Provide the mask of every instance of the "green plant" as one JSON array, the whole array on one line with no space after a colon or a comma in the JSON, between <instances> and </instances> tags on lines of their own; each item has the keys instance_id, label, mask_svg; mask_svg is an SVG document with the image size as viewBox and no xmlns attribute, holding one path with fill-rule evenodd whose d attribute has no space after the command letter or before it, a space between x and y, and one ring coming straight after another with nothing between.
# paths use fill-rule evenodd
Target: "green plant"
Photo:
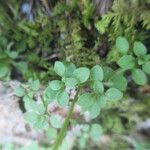
<instances>
[{"instance_id":1,"label":"green plant","mask_svg":"<svg viewBox=\"0 0 150 150\"><path fill-rule=\"evenodd\" d=\"M89 21L94 13L93 13L95 9L93 3L92 4L90 0L82 0L83 6L82 14L82 18L84 25L88 27L90 25L90 21Z\"/></svg>"},{"instance_id":2,"label":"green plant","mask_svg":"<svg viewBox=\"0 0 150 150\"><path fill-rule=\"evenodd\" d=\"M18 51L12 50L13 42L8 43L8 41L5 36L1 35L0 36L0 54L1 52L0 59L0 79L6 80L10 79L11 74L12 72L12 68L16 68L17 69L24 74L27 70L27 66L26 62L22 61L16 61L19 55Z\"/></svg>"},{"instance_id":3,"label":"green plant","mask_svg":"<svg viewBox=\"0 0 150 150\"><path fill-rule=\"evenodd\" d=\"M116 48L119 52L120 53L120 57L117 63L121 69L123 69L124 72L130 71L131 72L131 76L134 82L139 85L145 85L147 83L147 79L146 74L150 74L150 55L148 54L147 53L147 49L143 43L138 41L135 41L132 48L129 47L129 44L125 37L118 37L116 41Z\"/></svg>"},{"instance_id":4,"label":"green plant","mask_svg":"<svg viewBox=\"0 0 150 150\"><path fill-rule=\"evenodd\" d=\"M46 131L50 140L52 139L56 141L55 149L61 144L69 123L74 125L72 115L74 106L77 104L81 106L81 115L85 112L89 112L91 118L95 119L101 112L109 102L114 104L114 100L118 100L122 98L122 94L126 92L128 83L132 84L132 80L138 85L145 85L148 81L148 76L150 73L150 57L146 48L141 42L135 40L145 41L142 39L146 39L150 28L149 13L150 4L148 0L137 0L131 1L115 0L111 11L100 18L95 14L93 3L89 0L85 0L79 1L75 0L69 1L52 0L42 1L45 6L41 5L40 1L34 1L31 13L33 13L33 21L28 20L25 16L20 13L21 2L15 0L1 2L0 11L0 41L0 79L4 80L9 79L11 75L17 72L16 79L19 71L24 79L34 78L29 81L27 86L23 84L15 89L16 95L23 98L24 106L26 110L25 117L28 122L36 129ZM121 118L112 112L107 110L107 113L101 115L105 121L105 127L109 130L119 133L124 131ZM67 115L66 119L57 114L48 112L48 105L55 100L61 109L67 106L70 110ZM90 133L91 137L87 136L92 129L96 136L95 130L98 130L100 135L101 131L101 127L93 124L88 131L83 132L83 136L80 136L79 143L83 149L87 139L95 136ZM97 53L100 47L105 52L105 40L111 42L106 44L111 50L101 61ZM56 62L54 66L54 71L51 67L54 61L59 59L73 62L74 64L66 62L64 63ZM74 100L70 100L69 93L72 89L76 91L76 95ZM123 105L122 100L117 109L124 111L124 107L129 107L130 105ZM47 84L47 81L55 79L49 83L48 87L43 91L43 79ZM92 67L91 69L84 67L76 68L76 66L85 66ZM144 110L146 108L139 103L139 108ZM61 146L66 150L65 145L65 138ZM101 63L101 66L97 65L93 67L91 66ZM116 45L113 43L117 37ZM111 61L109 61L109 57L113 57ZM48 7L51 9L46 13ZM123 35L127 38L117 36ZM97 29L101 35L95 30ZM13 43L7 41L13 41ZM111 105L109 108L113 108ZM105 38L103 43L103 38ZM51 5L50 7L47 4Z\"/></svg>"},{"instance_id":5,"label":"green plant","mask_svg":"<svg viewBox=\"0 0 150 150\"><path fill-rule=\"evenodd\" d=\"M123 93L119 89L115 88L105 79L106 75L101 66L97 65L90 69L85 67L81 67L77 68L74 64L68 62L64 63L56 61L54 66L54 70L60 79L50 81L49 86L45 90L43 94L41 94L41 99L40 103L34 102L34 94L40 89L40 84L38 80L34 81L35 80L29 80L29 85L25 86L20 86L16 88L15 92L17 96L22 97L25 105L26 112L25 117L35 128L40 129L48 130L50 125L55 128L61 128L60 132L59 132L54 145L52 149L57 150L61 143L64 137L70 121L74 108L75 104L81 105L82 112L89 111L91 118L96 118L99 114L101 109L110 101L119 100L123 97ZM62 119L60 116L52 114L48 114L47 110L48 104L55 100L56 100L60 108L62 108L69 105L70 108L67 115L62 125ZM68 91L71 89L76 89L76 94L73 101L69 101L69 95Z\"/></svg>"},{"instance_id":6,"label":"green plant","mask_svg":"<svg viewBox=\"0 0 150 150\"><path fill-rule=\"evenodd\" d=\"M31 123L34 128L38 129L42 129L46 131L49 136L49 132L54 133L49 137L55 140L55 144L51 146L55 150L57 150L63 141L65 142L64 138L69 124L72 119L73 110L76 104L81 107L81 114L85 112L89 112L91 118L96 118L100 113L101 109L105 107L107 103L112 103L116 100L120 100L123 96L123 92L125 92L129 81L130 76L137 85L144 85L147 83L147 79L145 73L149 74L149 67L150 57L147 53L147 48L140 42L136 40L133 44L132 49L126 38L120 36L116 39L116 43L115 47L118 53L118 58L117 62L118 66L117 70L113 70L111 67L105 66L96 65L90 69L86 67L81 67L77 68L73 63L56 61L54 65L55 80L50 81L48 86L40 95L38 104L35 100L35 96L38 91L41 91L40 86L39 80L29 80L29 85L22 85L16 88L16 96L23 97L24 105L26 110L25 117L27 121ZM69 106L70 108L67 115L65 119L64 119L59 115L47 112L48 105L55 100L60 108L62 108ZM69 95L69 91L74 89L76 94L73 100L71 102ZM116 122L120 121L116 117ZM122 132L122 129L118 130L118 132ZM61 129L58 133L57 129ZM57 73L58 77L55 77ZM122 126L120 123L120 129ZM81 138L81 143L82 142L82 136Z\"/></svg>"},{"instance_id":7,"label":"green plant","mask_svg":"<svg viewBox=\"0 0 150 150\"><path fill-rule=\"evenodd\" d=\"M23 79L28 80L28 78L35 78L47 80L47 73L49 69L53 63L53 61L58 59L63 60L68 60L75 63L78 66L82 65L91 66L95 64L99 63L99 57L93 49L95 37L93 36L92 43L90 37L86 31L89 26L92 27L91 17L93 19L94 10L93 3L84 0L78 3L78 1L76 0L65 2L59 0L53 1L48 0L47 3L50 10L49 14L45 13L45 6L40 4L44 3L45 5L46 2L38 0L39 1L34 1L31 5L31 11L29 12L33 17L32 21L27 18L22 9L24 4L31 4L25 1L16 3L18 2L15 0L11 1L3 2L0 8L0 32L10 41L14 42L13 48L19 55L19 60L21 59L28 67L28 72L26 73L22 72ZM39 69L41 73L39 75ZM23 68L19 70L24 70ZM80 53L82 50L82 54Z\"/></svg>"},{"instance_id":8,"label":"green plant","mask_svg":"<svg viewBox=\"0 0 150 150\"><path fill-rule=\"evenodd\" d=\"M14 42L8 42L7 38L3 35L0 35L0 70L0 80L10 80L14 73L17 76L21 77L21 79L28 79L30 77L37 79L38 77L39 79L44 78L41 76L45 76L44 71L41 71L40 75L39 72L37 75L36 71L34 71L30 65L30 63L26 61L28 60L29 62L32 58L32 62L36 63L38 59L39 60L38 56L32 53L29 53L26 57L28 58L24 59L22 53L21 55L19 51L14 50Z\"/></svg>"},{"instance_id":9,"label":"green plant","mask_svg":"<svg viewBox=\"0 0 150 150\"><path fill-rule=\"evenodd\" d=\"M131 44L134 40L143 40L144 37L144 40L146 36L142 36L145 34L143 29L149 30L149 18L150 10L149 12L150 5L149 0L141 1L143 0L136 0L134 1L130 0L126 1L122 0L114 0L113 3L112 9L99 20L95 22L95 25L97 29L101 34L108 33L109 37L109 40L114 42L114 39L121 35L124 36L129 39L130 39ZM141 27L137 26L138 23ZM140 30L142 32L137 32Z\"/></svg>"}]
</instances>

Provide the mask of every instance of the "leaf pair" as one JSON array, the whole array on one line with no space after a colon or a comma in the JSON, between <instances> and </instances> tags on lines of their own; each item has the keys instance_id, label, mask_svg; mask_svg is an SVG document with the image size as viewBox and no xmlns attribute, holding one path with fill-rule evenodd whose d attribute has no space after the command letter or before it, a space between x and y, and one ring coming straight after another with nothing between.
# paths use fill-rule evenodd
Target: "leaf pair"
<instances>
[{"instance_id":1,"label":"leaf pair","mask_svg":"<svg viewBox=\"0 0 150 150\"><path fill-rule=\"evenodd\" d=\"M83 83L87 81L89 77L90 72L88 68L82 67L81 67L77 69L76 69L75 65L71 63L69 64L70 63L63 64L62 62L58 61L56 61L54 66L54 70L59 76L63 77L63 81L67 84L65 85L71 86L71 84L72 84L76 85L79 81L79 83Z\"/></svg>"},{"instance_id":2,"label":"leaf pair","mask_svg":"<svg viewBox=\"0 0 150 150\"><path fill-rule=\"evenodd\" d=\"M91 86L94 92L97 93L102 94L104 91L104 86L102 82L102 81L104 77L104 75L102 67L101 67L98 65L97 65L93 67L90 72L90 79L92 83L91 82Z\"/></svg>"},{"instance_id":3,"label":"leaf pair","mask_svg":"<svg viewBox=\"0 0 150 150\"><path fill-rule=\"evenodd\" d=\"M119 36L116 40L116 47L119 52L124 55L124 54L128 54L126 53L128 52L130 47L129 48L129 44L126 38ZM138 57L143 56L147 54L147 50L144 44L140 42L136 42L138 41L134 42L133 49L134 54Z\"/></svg>"}]
</instances>

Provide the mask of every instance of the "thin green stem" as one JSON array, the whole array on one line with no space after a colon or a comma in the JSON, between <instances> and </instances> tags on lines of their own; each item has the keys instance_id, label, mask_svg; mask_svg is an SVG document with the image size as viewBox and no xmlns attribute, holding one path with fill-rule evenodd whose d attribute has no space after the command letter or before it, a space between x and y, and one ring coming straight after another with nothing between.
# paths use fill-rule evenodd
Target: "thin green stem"
<instances>
[{"instance_id":1,"label":"thin green stem","mask_svg":"<svg viewBox=\"0 0 150 150\"><path fill-rule=\"evenodd\" d=\"M68 127L68 125L70 121L70 119L72 116L75 104L77 102L78 98L78 96L80 89L78 89L74 99L72 103L69 111L63 125L57 137L54 145L53 150L58 150L60 144L61 144L65 134Z\"/></svg>"}]
</instances>

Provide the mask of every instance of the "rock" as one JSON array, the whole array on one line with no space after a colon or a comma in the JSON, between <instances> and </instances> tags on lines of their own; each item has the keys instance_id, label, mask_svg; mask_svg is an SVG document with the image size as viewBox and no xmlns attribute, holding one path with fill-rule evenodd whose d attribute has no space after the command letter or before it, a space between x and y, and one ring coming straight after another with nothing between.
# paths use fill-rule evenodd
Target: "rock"
<instances>
[{"instance_id":1,"label":"rock","mask_svg":"<svg viewBox=\"0 0 150 150\"><path fill-rule=\"evenodd\" d=\"M149 137L150 139L150 119L147 119L147 120L143 122L138 125L137 126L136 128L138 132L140 132L145 135Z\"/></svg>"},{"instance_id":2,"label":"rock","mask_svg":"<svg viewBox=\"0 0 150 150\"><path fill-rule=\"evenodd\" d=\"M5 82L0 82L0 140L0 144L7 143L5 142L10 142L19 145L27 145L29 144L34 140L40 141L43 137L45 135L41 132L34 131L31 126L28 125L25 121L23 115L23 113L19 106L19 99L15 96L13 91L12 86L14 87L18 85L18 83L16 84L15 82L11 82L3 83Z\"/></svg>"}]
</instances>

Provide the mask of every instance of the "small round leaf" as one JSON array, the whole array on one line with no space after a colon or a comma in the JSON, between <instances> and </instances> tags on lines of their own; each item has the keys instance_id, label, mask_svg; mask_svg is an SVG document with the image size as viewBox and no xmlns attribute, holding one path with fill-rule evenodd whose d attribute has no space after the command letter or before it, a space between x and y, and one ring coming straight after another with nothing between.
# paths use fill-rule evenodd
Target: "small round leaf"
<instances>
[{"instance_id":1,"label":"small round leaf","mask_svg":"<svg viewBox=\"0 0 150 150\"><path fill-rule=\"evenodd\" d=\"M94 66L91 70L91 72L90 76L92 80L97 80L102 81L103 79L104 74L103 76L103 71L102 67L101 67L98 65Z\"/></svg>"},{"instance_id":2,"label":"small round leaf","mask_svg":"<svg viewBox=\"0 0 150 150\"><path fill-rule=\"evenodd\" d=\"M24 74L28 71L28 66L27 62L23 61L18 61L20 62L15 63L15 67L21 72Z\"/></svg>"},{"instance_id":3,"label":"small round leaf","mask_svg":"<svg viewBox=\"0 0 150 150\"><path fill-rule=\"evenodd\" d=\"M96 118L100 113L100 107L97 103L96 101L89 109L89 112L92 119Z\"/></svg>"},{"instance_id":4,"label":"small round leaf","mask_svg":"<svg viewBox=\"0 0 150 150\"><path fill-rule=\"evenodd\" d=\"M89 69L84 67L79 67L81 68L76 69L73 73L76 78L78 79L80 83L83 83L87 81L89 77L90 73Z\"/></svg>"},{"instance_id":5,"label":"small round leaf","mask_svg":"<svg viewBox=\"0 0 150 150\"><path fill-rule=\"evenodd\" d=\"M57 95L57 101L60 107L64 107L67 106L67 105L69 101L69 97L67 92L65 91L60 91Z\"/></svg>"},{"instance_id":6,"label":"small round leaf","mask_svg":"<svg viewBox=\"0 0 150 150\"><path fill-rule=\"evenodd\" d=\"M125 77L123 75L119 74L114 74L116 75L113 75L111 79L108 81L112 83L111 87L117 88L118 89L122 91L126 90L127 85L127 81Z\"/></svg>"},{"instance_id":7,"label":"small round leaf","mask_svg":"<svg viewBox=\"0 0 150 150\"><path fill-rule=\"evenodd\" d=\"M144 63L142 68L145 73L150 74L150 61L149 61L145 63Z\"/></svg>"},{"instance_id":8,"label":"small round leaf","mask_svg":"<svg viewBox=\"0 0 150 150\"><path fill-rule=\"evenodd\" d=\"M57 93L59 91L53 90L51 89L49 85L45 90L44 93L44 95L46 99L47 103L49 103L56 99Z\"/></svg>"},{"instance_id":9,"label":"small round leaf","mask_svg":"<svg viewBox=\"0 0 150 150\"><path fill-rule=\"evenodd\" d=\"M95 141L99 141L101 137L103 131L101 126L98 124L93 124L91 128L90 135L91 139L93 139Z\"/></svg>"},{"instance_id":10,"label":"small round leaf","mask_svg":"<svg viewBox=\"0 0 150 150\"><path fill-rule=\"evenodd\" d=\"M8 51L7 53L10 58L15 59L18 57L18 52L14 51Z\"/></svg>"},{"instance_id":11,"label":"small round leaf","mask_svg":"<svg viewBox=\"0 0 150 150\"><path fill-rule=\"evenodd\" d=\"M51 81L49 85L52 90L56 90L56 91L62 88L63 87L63 83L61 81L57 80L52 80L54 81Z\"/></svg>"},{"instance_id":12,"label":"small round leaf","mask_svg":"<svg viewBox=\"0 0 150 150\"><path fill-rule=\"evenodd\" d=\"M132 74L132 78L135 83L139 85L145 85L147 81L147 79L145 73L140 69L135 69L133 70L131 76Z\"/></svg>"},{"instance_id":13,"label":"small round leaf","mask_svg":"<svg viewBox=\"0 0 150 150\"><path fill-rule=\"evenodd\" d=\"M34 91L38 91L39 87L40 89L40 84L39 80L34 80L36 81L31 81L29 85L32 90Z\"/></svg>"},{"instance_id":14,"label":"small round leaf","mask_svg":"<svg viewBox=\"0 0 150 150\"><path fill-rule=\"evenodd\" d=\"M28 122L33 124L39 121L39 115L37 113L33 112L26 112L24 115L24 117Z\"/></svg>"},{"instance_id":15,"label":"small round leaf","mask_svg":"<svg viewBox=\"0 0 150 150\"><path fill-rule=\"evenodd\" d=\"M119 36L116 40L116 47L118 51L122 54L128 53L127 52L129 49L129 44L126 38Z\"/></svg>"},{"instance_id":16,"label":"small round leaf","mask_svg":"<svg viewBox=\"0 0 150 150\"><path fill-rule=\"evenodd\" d=\"M19 97L23 97L25 94L25 90L20 86L19 86L15 88L15 95Z\"/></svg>"},{"instance_id":17,"label":"small round leaf","mask_svg":"<svg viewBox=\"0 0 150 150\"><path fill-rule=\"evenodd\" d=\"M57 136L57 130L51 127L49 127L49 129L47 131L48 138L51 140L56 138Z\"/></svg>"},{"instance_id":18,"label":"small round leaf","mask_svg":"<svg viewBox=\"0 0 150 150\"><path fill-rule=\"evenodd\" d=\"M39 120L33 125L34 128L38 130L41 129L47 130L49 127L49 125L47 121L46 121L44 116L39 116Z\"/></svg>"},{"instance_id":19,"label":"small round leaf","mask_svg":"<svg viewBox=\"0 0 150 150\"><path fill-rule=\"evenodd\" d=\"M144 63L144 59L142 58L138 58L138 65L143 65Z\"/></svg>"},{"instance_id":20,"label":"small round leaf","mask_svg":"<svg viewBox=\"0 0 150 150\"><path fill-rule=\"evenodd\" d=\"M0 64L0 78L2 78L6 76L9 72L9 68L6 66L2 64Z\"/></svg>"},{"instance_id":21,"label":"small round leaf","mask_svg":"<svg viewBox=\"0 0 150 150\"><path fill-rule=\"evenodd\" d=\"M105 93L109 101L110 100L120 100L123 96L122 92L115 88L110 88L105 92L107 93Z\"/></svg>"},{"instance_id":22,"label":"small round leaf","mask_svg":"<svg viewBox=\"0 0 150 150\"><path fill-rule=\"evenodd\" d=\"M54 65L54 70L59 76L63 76L65 73L65 66L62 62L58 61L56 61Z\"/></svg>"},{"instance_id":23,"label":"small round leaf","mask_svg":"<svg viewBox=\"0 0 150 150\"><path fill-rule=\"evenodd\" d=\"M147 50L144 44L140 42L134 42L134 45L133 50L136 56L142 56L146 55L147 51Z\"/></svg>"},{"instance_id":24,"label":"small round leaf","mask_svg":"<svg viewBox=\"0 0 150 150\"><path fill-rule=\"evenodd\" d=\"M62 120L61 116L57 115L52 115L50 118L50 122L52 126L52 127L57 128L61 128L62 124Z\"/></svg>"},{"instance_id":25,"label":"small round leaf","mask_svg":"<svg viewBox=\"0 0 150 150\"><path fill-rule=\"evenodd\" d=\"M126 70L134 68L135 64L135 60L133 56L131 55L123 55L125 56L121 57L117 63L122 69Z\"/></svg>"},{"instance_id":26,"label":"small round leaf","mask_svg":"<svg viewBox=\"0 0 150 150\"><path fill-rule=\"evenodd\" d=\"M64 78L61 80L65 83L66 87L70 88L74 88L77 84L78 83L77 79L73 78L69 77L71 78Z\"/></svg>"},{"instance_id":27,"label":"small round leaf","mask_svg":"<svg viewBox=\"0 0 150 150\"><path fill-rule=\"evenodd\" d=\"M93 86L93 90L97 93L103 93L104 91L104 87L102 82L98 81L94 81Z\"/></svg>"},{"instance_id":28,"label":"small round leaf","mask_svg":"<svg viewBox=\"0 0 150 150\"><path fill-rule=\"evenodd\" d=\"M76 68L76 66L72 63L67 62L64 64L66 69L65 72L65 77L71 77L73 73Z\"/></svg>"},{"instance_id":29,"label":"small round leaf","mask_svg":"<svg viewBox=\"0 0 150 150\"><path fill-rule=\"evenodd\" d=\"M79 95L78 104L83 108L87 108L91 106L94 102L91 94L89 93L86 93L82 94L80 97Z\"/></svg>"},{"instance_id":30,"label":"small round leaf","mask_svg":"<svg viewBox=\"0 0 150 150\"><path fill-rule=\"evenodd\" d=\"M103 67L104 75L104 80L107 81L112 77L115 73L112 68L111 68L107 66L105 67Z\"/></svg>"}]
</instances>

